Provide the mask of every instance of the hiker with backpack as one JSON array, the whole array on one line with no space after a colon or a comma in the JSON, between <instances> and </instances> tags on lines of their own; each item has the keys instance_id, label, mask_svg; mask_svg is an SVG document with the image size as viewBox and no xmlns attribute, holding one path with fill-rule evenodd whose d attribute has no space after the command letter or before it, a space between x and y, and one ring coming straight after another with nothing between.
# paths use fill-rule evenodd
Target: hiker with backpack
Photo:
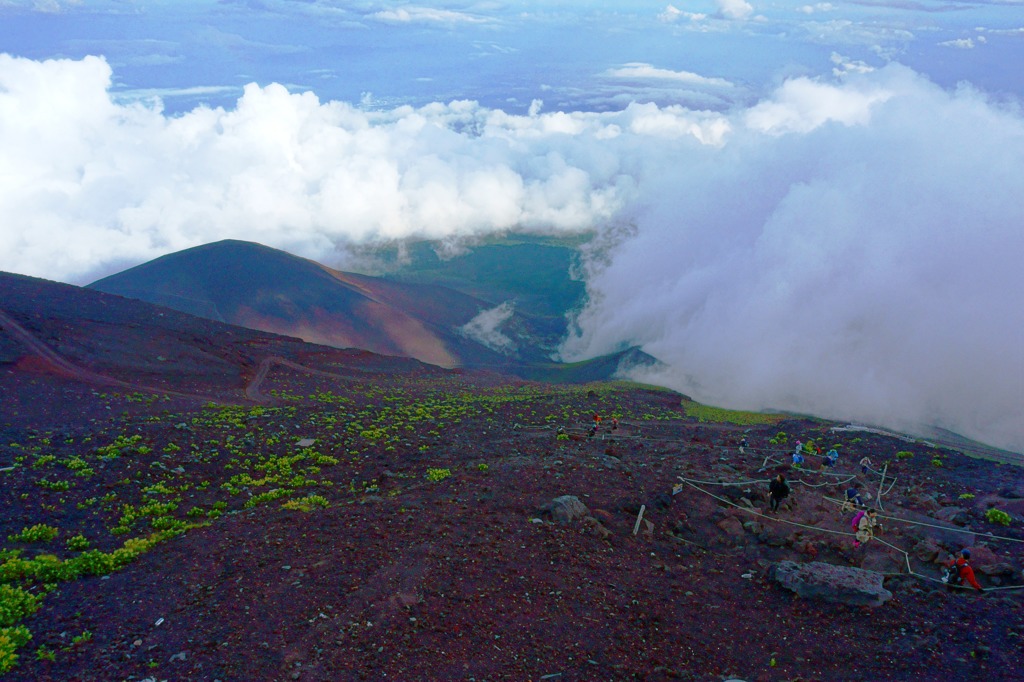
<instances>
[{"instance_id":1,"label":"hiker with backpack","mask_svg":"<svg viewBox=\"0 0 1024 682\"><path fill-rule=\"evenodd\" d=\"M865 505L862 499L859 491L856 486L852 486L845 491L845 499L841 511L844 513L852 511L856 508L864 509Z\"/></svg>"},{"instance_id":2,"label":"hiker with backpack","mask_svg":"<svg viewBox=\"0 0 1024 682\"><path fill-rule=\"evenodd\" d=\"M955 586L962 586L966 583L979 592L984 593L984 589L977 581L972 567L970 566L969 561L971 555L970 550L966 548L960 551L961 556L955 558L951 555L945 563L946 571L943 580L951 589Z\"/></svg>"},{"instance_id":3,"label":"hiker with backpack","mask_svg":"<svg viewBox=\"0 0 1024 682\"><path fill-rule=\"evenodd\" d=\"M784 475L780 473L769 485L770 507L770 512L777 512L779 508L781 501L790 494L790 486L786 483Z\"/></svg>"},{"instance_id":4,"label":"hiker with backpack","mask_svg":"<svg viewBox=\"0 0 1024 682\"><path fill-rule=\"evenodd\" d=\"M853 517L852 526L856 533L856 538L854 542L854 549L871 540L874 536L876 529L880 530L881 526L877 521L877 511L873 509L861 510Z\"/></svg>"},{"instance_id":5,"label":"hiker with backpack","mask_svg":"<svg viewBox=\"0 0 1024 682\"><path fill-rule=\"evenodd\" d=\"M859 462L863 474L867 474L872 463L870 458L868 456L864 456Z\"/></svg>"}]
</instances>

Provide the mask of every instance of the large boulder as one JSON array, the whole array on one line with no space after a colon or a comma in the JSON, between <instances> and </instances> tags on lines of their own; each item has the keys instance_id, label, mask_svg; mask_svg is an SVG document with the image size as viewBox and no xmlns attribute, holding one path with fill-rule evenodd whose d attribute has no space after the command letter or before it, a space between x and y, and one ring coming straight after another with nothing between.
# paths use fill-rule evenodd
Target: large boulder
<instances>
[{"instance_id":1,"label":"large boulder","mask_svg":"<svg viewBox=\"0 0 1024 682\"><path fill-rule=\"evenodd\" d=\"M578 519L590 516L589 510L586 506L577 496L563 495L552 500L538 510L538 515L542 518L548 518L558 524L567 525Z\"/></svg>"},{"instance_id":2,"label":"large boulder","mask_svg":"<svg viewBox=\"0 0 1024 682\"><path fill-rule=\"evenodd\" d=\"M892 598L892 593L883 587L883 576L876 572L852 567L838 566L821 562L812 562L800 564L790 561L783 561L772 565L769 571L769 578L802 597L857 606L877 607Z\"/></svg>"},{"instance_id":3,"label":"large boulder","mask_svg":"<svg viewBox=\"0 0 1024 682\"><path fill-rule=\"evenodd\" d=\"M999 576L1008 577L1012 576L1017 572L1014 564L1004 557L998 555L986 546L976 546L971 549L971 557L970 562L975 571L990 576Z\"/></svg>"}]
</instances>

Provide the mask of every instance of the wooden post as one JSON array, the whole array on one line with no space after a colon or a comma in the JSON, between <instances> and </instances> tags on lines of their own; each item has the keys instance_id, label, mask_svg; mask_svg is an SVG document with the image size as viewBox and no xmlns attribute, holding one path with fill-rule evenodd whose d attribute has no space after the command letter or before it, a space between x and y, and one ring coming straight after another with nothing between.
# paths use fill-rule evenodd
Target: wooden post
<instances>
[{"instance_id":1,"label":"wooden post","mask_svg":"<svg viewBox=\"0 0 1024 682\"><path fill-rule=\"evenodd\" d=\"M881 475L877 497L877 501L878 509L881 510L883 509L882 504L882 489L887 470L888 463L887 461L883 468L883 471Z\"/></svg>"},{"instance_id":2,"label":"wooden post","mask_svg":"<svg viewBox=\"0 0 1024 682\"><path fill-rule=\"evenodd\" d=\"M640 525L645 511L646 506L642 505L639 511L634 528L633 535L636 536L639 530Z\"/></svg>"}]
</instances>

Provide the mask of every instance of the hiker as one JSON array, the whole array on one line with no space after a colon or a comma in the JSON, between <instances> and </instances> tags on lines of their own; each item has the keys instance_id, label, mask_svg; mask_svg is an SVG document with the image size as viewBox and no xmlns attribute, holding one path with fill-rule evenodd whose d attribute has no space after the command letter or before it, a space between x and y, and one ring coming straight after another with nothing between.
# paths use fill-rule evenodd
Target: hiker
<instances>
[{"instance_id":1,"label":"hiker","mask_svg":"<svg viewBox=\"0 0 1024 682\"><path fill-rule=\"evenodd\" d=\"M856 508L864 509L865 505L856 486L853 486L845 491L845 498L841 510L844 513L852 511Z\"/></svg>"},{"instance_id":2,"label":"hiker","mask_svg":"<svg viewBox=\"0 0 1024 682\"><path fill-rule=\"evenodd\" d=\"M865 455L859 462L863 474L867 474L871 465L871 461L869 457Z\"/></svg>"},{"instance_id":3,"label":"hiker","mask_svg":"<svg viewBox=\"0 0 1024 682\"><path fill-rule=\"evenodd\" d=\"M797 441L795 447L793 455L795 456L799 454L802 454L803 450L803 446L801 441Z\"/></svg>"},{"instance_id":4,"label":"hiker","mask_svg":"<svg viewBox=\"0 0 1024 682\"><path fill-rule=\"evenodd\" d=\"M740 454L744 454L745 448L748 447L748 441L746 437L743 437L740 443L739 448L739 452Z\"/></svg>"},{"instance_id":5,"label":"hiker","mask_svg":"<svg viewBox=\"0 0 1024 682\"><path fill-rule=\"evenodd\" d=\"M769 485L770 505L770 510L777 513L781 501L788 496L790 492L790 488L786 482L784 475L780 473Z\"/></svg>"},{"instance_id":6,"label":"hiker","mask_svg":"<svg viewBox=\"0 0 1024 682\"><path fill-rule=\"evenodd\" d=\"M876 529L880 530L881 528L877 521L877 511L873 509L858 512L853 519L853 525L856 529L856 538L854 542L854 548L858 548L862 543L866 543L871 540L874 536Z\"/></svg>"},{"instance_id":7,"label":"hiker","mask_svg":"<svg viewBox=\"0 0 1024 682\"><path fill-rule=\"evenodd\" d=\"M617 430L619 425L619 421L617 418L613 417L611 423L612 423L611 430L613 431Z\"/></svg>"},{"instance_id":8,"label":"hiker","mask_svg":"<svg viewBox=\"0 0 1024 682\"><path fill-rule=\"evenodd\" d=\"M977 581L973 570L969 563L969 560L971 555L970 550L966 548L960 551L961 557L955 558L951 555L944 564L947 568L947 572L943 579L949 586L967 584L974 588L978 591L984 593L984 589Z\"/></svg>"},{"instance_id":9,"label":"hiker","mask_svg":"<svg viewBox=\"0 0 1024 682\"><path fill-rule=\"evenodd\" d=\"M823 470L827 467L831 467L833 468L837 465L838 459L838 454L833 448L822 460L820 469Z\"/></svg>"},{"instance_id":10,"label":"hiker","mask_svg":"<svg viewBox=\"0 0 1024 682\"><path fill-rule=\"evenodd\" d=\"M793 453L792 458L792 466L799 468L804 461L804 457L802 453L798 450Z\"/></svg>"}]
</instances>

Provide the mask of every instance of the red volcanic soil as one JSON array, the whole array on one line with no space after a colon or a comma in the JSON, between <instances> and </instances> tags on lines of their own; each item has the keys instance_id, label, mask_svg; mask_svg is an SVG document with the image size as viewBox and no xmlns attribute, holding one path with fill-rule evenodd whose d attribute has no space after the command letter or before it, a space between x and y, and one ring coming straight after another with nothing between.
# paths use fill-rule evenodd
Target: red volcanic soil
<instances>
[{"instance_id":1,"label":"red volcanic soil","mask_svg":"<svg viewBox=\"0 0 1024 682\"><path fill-rule=\"evenodd\" d=\"M57 581L36 612L18 620L33 636L4 680L661 680L1006 680L1024 678L1024 596L1022 586L1021 469L882 434L833 431L831 422L797 419L747 426L700 422L686 415L679 394L627 384L556 386L509 380L496 374L443 371L413 362L320 348L188 318L180 330L162 321L103 335L104 319L7 311L11 318L57 355L49 360L5 329L0 370L0 538L4 538L0 578L10 575L11 562L50 554L70 563L83 552L67 548L67 539L81 533L95 550L113 552L128 540L174 530L118 571ZM796 597L768 579L770 565L784 559L866 567L883 573L893 599L871 609ZM844 515L831 503L866 453L879 465L888 460L883 540L854 551ZM768 443L780 430L797 439L842 446L837 478L815 471L789 472L776 463L791 448ZM935 556L971 545L985 595L942 588ZM782 470L801 483L777 516L765 515L767 478ZM586 516L558 524L544 506L567 494L586 505ZM26 543L9 537L38 523L59 529L53 540ZM1012 514L1009 528L984 520L989 505ZM41 582L11 578L7 584L42 595ZM716 496L689 487L671 494L681 474ZM587 435L594 412L606 417L598 434ZM312 495L323 499L302 509L283 507ZM864 490L877 492L878 475L860 477Z\"/></svg>"}]
</instances>

